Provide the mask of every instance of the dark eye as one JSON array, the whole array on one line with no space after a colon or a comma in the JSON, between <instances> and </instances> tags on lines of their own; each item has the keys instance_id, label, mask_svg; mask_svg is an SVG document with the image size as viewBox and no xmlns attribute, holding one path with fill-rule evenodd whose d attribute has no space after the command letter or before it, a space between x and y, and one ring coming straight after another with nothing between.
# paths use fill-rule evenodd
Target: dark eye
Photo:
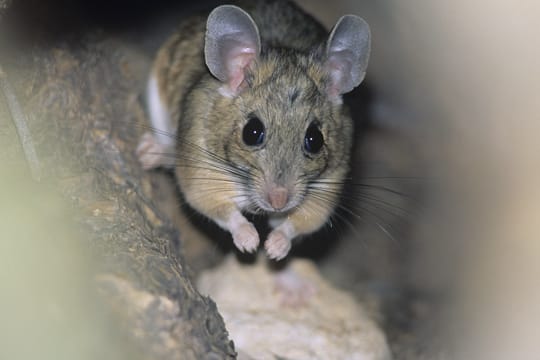
<instances>
[{"instance_id":1,"label":"dark eye","mask_svg":"<svg viewBox=\"0 0 540 360\"><path fill-rule=\"evenodd\" d=\"M249 118L249 119L246 125L244 126L242 135L244 143L249 146L257 146L262 144L264 140L265 134L265 129L263 124L257 117L253 116Z\"/></svg>"},{"instance_id":2,"label":"dark eye","mask_svg":"<svg viewBox=\"0 0 540 360\"><path fill-rule=\"evenodd\" d=\"M316 124L312 123L308 128L304 140L304 147L307 152L314 154L319 152L324 144L324 140L323 136L321 132Z\"/></svg>"}]
</instances>

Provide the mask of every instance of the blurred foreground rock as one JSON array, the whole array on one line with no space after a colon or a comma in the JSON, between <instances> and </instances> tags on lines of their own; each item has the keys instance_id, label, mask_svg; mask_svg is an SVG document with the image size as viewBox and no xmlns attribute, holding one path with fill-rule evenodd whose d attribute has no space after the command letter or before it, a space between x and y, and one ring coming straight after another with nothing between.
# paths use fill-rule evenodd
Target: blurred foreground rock
<instances>
[{"instance_id":1,"label":"blurred foreground rock","mask_svg":"<svg viewBox=\"0 0 540 360\"><path fill-rule=\"evenodd\" d=\"M145 124L144 112L138 100L140 85L146 74L146 58L121 42L94 37L40 47L17 48L2 52L3 85L0 100L0 138L5 149L1 161L4 169L13 169L23 156L21 142L30 143L36 154L34 169L37 176L50 192L62 196L71 208L67 215L57 215L48 223L47 201L20 207L28 191L24 184L31 182L31 172L23 172L26 182L11 181L8 201L2 198L3 209L1 222L12 222L12 234L2 238L2 244L29 242L28 237L37 236L28 243L39 245L24 251L32 252L32 266L42 263L47 274L50 255L59 258L55 264L67 273L90 272L89 278L57 282L52 296L60 298L54 310L63 318L63 293L79 292L79 287L71 287L74 282L101 300L107 310L95 310L109 315L109 320L136 348L117 349L116 355L100 356L100 342L83 342L79 356L67 356L73 358L131 358L134 352L140 359L223 359L235 357L234 349L213 301L200 295L192 285L189 271L176 245L181 237L157 209L152 200L153 185L149 175L141 170L134 155L134 149ZM55 235L43 231L20 237L12 236L37 225L50 229L72 226L76 231L59 241ZM16 268L8 274L14 283L23 282L30 289L38 289L42 282L41 276L30 277ZM15 118L13 97L21 109L30 137L21 140L14 124ZM25 348L34 342L31 331L19 338L22 346L4 358L36 358L25 354ZM75 330L85 318L99 317L99 314L80 310L86 316L67 318ZM22 299L20 303L12 302L9 311L15 314L31 314ZM43 332L45 342L61 347L71 346L49 338L55 331ZM48 304L40 297L32 298L34 308L47 310ZM39 358L55 358L55 346L49 346ZM64 255L72 247L78 249L75 256ZM91 260L92 268L79 261L80 257ZM21 292L12 294L15 299L26 296ZM26 254L15 252L13 256L24 259ZM9 214L9 208L18 209L17 213ZM24 326L33 327L32 321ZM37 276L41 267L35 269ZM14 326L23 324L5 323Z\"/></svg>"},{"instance_id":2,"label":"blurred foreground rock","mask_svg":"<svg viewBox=\"0 0 540 360\"><path fill-rule=\"evenodd\" d=\"M243 265L231 256L219 267L201 274L198 282L200 291L212 297L216 302L239 352L239 359L271 360L276 359L355 359L386 360L391 358L384 334L374 322L368 308L355 301L350 294L332 287L319 273L312 261L296 259L291 262L291 270L304 281L308 281L315 289L315 294L303 305L292 307L283 305L282 294L276 291L276 274L269 268L267 263L260 258L257 264Z\"/></svg>"}]
</instances>

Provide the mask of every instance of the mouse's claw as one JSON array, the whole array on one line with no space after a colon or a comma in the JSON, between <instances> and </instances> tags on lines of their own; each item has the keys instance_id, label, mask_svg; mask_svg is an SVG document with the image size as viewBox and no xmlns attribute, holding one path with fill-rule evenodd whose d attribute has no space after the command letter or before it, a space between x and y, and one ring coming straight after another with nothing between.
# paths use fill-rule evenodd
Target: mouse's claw
<instances>
[{"instance_id":1,"label":"mouse's claw","mask_svg":"<svg viewBox=\"0 0 540 360\"><path fill-rule=\"evenodd\" d=\"M160 143L151 132L146 132L141 138L136 149L136 155L144 170L148 170L162 166L170 166L174 164L174 159L170 155L173 150L170 145Z\"/></svg>"},{"instance_id":2,"label":"mouse's claw","mask_svg":"<svg viewBox=\"0 0 540 360\"><path fill-rule=\"evenodd\" d=\"M243 252L254 252L257 248L259 244L259 236L257 231L253 225L249 222L240 225L232 234L234 243L239 250Z\"/></svg>"},{"instance_id":3,"label":"mouse's claw","mask_svg":"<svg viewBox=\"0 0 540 360\"><path fill-rule=\"evenodd\" d=\"M267 254L270 259L277 260L281 260L287 255L291 248L291 242L289 238L280 230L273 230L270 234L265 242L265 247Z\"/></svg>"}]
</instances>

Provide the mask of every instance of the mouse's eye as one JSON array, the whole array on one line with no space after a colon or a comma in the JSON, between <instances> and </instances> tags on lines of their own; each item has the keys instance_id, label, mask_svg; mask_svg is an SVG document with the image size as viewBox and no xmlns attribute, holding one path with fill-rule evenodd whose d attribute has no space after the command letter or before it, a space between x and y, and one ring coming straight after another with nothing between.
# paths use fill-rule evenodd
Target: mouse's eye
<instances>
[{"instance_id":1,"label":"mouse's eye","mask_svg":"<svg viewBox=\"0 0 540 360\"><path fill-rule=\"evenodd\" d=\"M322 134L320 130L316 124L312 123L308 128L305 135L304 142L304 147L307 152L314 154L320 151L324 144L324 139Z\"/></svg>"},{"instance_id":2,"label":"mouse's eye","mask_svg":"<svg viewBox=\"0 0 540 360\"><path fill-rule=\"evenodd\" d=\"M265 134L265 129L263 124L256 116L251 116L245 126L244 126L242 135L244 143L249 146L257 146L262 144L264 140Z\"/></svg>"}]
</instances>

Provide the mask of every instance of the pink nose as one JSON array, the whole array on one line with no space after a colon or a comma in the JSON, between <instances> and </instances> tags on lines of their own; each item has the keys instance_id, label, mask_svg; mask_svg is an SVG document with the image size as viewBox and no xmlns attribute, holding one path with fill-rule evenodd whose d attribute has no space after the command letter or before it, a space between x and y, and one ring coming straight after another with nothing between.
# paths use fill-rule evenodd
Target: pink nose
<instances>
[{"instance_id":1,"label":"pink nose","mask_svg":"<svg viewBox=\"0 0 540 360\"><path fill-rule=\"evenodd\" d=\"M284 208L287 203L288 199L288 190L284 187L276 187L271 189L268 193L268 197L270 204L274 209L278 210Z\"/></svg>"}]
</instances>

